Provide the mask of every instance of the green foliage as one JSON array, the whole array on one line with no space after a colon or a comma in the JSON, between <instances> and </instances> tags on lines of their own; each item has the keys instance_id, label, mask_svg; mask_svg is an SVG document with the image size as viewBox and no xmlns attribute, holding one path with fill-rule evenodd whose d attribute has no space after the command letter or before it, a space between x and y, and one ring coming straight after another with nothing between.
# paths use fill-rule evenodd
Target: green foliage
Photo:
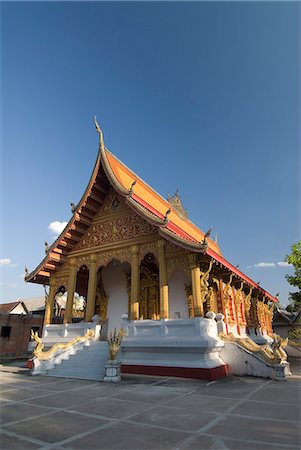
<instances>
[{"instance_id":1,"label":"green foliage","mask_svg":"<svg viewBox=\"0 0 301 450\"><path fill-rule=\"evenodd\" d=\"M300 241L292 245L291 250L291 254L287 255L284 260L290 264L292 264L294 268L294 275L286 275L286 279L290 285L295 287L299 290L296 292L290 293L290 300L291 304L288 306L287 310L294 311L298 311L301 307L301 241Z\"/></svg>"}]
</instances>

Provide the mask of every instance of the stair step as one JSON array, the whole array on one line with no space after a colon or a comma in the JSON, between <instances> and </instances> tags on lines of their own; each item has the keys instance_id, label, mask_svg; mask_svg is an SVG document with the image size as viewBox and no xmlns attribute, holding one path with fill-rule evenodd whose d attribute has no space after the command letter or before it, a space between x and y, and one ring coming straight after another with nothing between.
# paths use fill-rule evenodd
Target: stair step
<instances>
[{"instance_id":1,"label":"stair step","mask_svg":"<svg viewBox=\"0 0 301 450\"><path fill-rule=\"evenodd\" d=\"M68 354L66 358L62 357L62 361L51 369L48 370L47 376L72 378L87 379L99 381L103 379L105 371L105 364L109 357L107 343L103 341L89 341L89 345L84 346L81 348L77 348L74 354Z\"/></svg>"}]
</instances>

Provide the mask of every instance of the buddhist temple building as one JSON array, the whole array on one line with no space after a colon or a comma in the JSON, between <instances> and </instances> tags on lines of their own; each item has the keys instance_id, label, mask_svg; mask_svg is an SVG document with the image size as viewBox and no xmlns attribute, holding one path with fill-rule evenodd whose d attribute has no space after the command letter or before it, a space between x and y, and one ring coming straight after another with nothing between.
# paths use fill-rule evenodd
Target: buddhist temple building
<instances>
[{"instance_id":1,"label":"buddhist temple building","mask_svg":"<svg viewBox=\"0 0 301 450\"><path fill-rule=\"evenodd\" d=\"M184 208L179 193L164 199L105 147L101 129L95 120L96 129L99 135L99 149L95 165L85 192L77 205L72 205L72 216L62 233L47 250L45 258L32 272L27 274L26 281L50 286L45 315L45 325L51 324L56 314L58 296L65 293L64 324L80 319L89 323L96 314L107 331L120 329L124 316L130 321L153 322L171 319L185 320L205 316L209 313L222 314L225 325L225 333L243 337L251 336L258 343L268 342L273 332L272 328L273 306L278 300L229 262L223 255L216 241L210 238L210 231L205 233L190 221ZM75 293L86 301L80 315L74 316L74 298Z\"/></svg>"}]
</instances>

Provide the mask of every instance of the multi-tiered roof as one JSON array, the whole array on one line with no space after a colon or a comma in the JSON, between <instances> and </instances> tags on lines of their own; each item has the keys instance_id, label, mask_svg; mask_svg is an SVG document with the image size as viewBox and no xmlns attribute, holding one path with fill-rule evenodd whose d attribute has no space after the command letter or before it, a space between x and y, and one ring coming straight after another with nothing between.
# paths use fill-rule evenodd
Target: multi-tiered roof
<instances>
[{"instance_id":1,"label":"multi-tiered roof","mask_svg":"<svg viewBox=\"0 0 301 450\"><path fill-rule=\"evenodd\" d=\"M46 256L36 269L26 276L25 281L48 285L52 274L59 270L66 261L67 256L76 246L91 225L93 219L102 205L110 187L125 198L126 203L148 222L156 226L160 235L164 238L188 250L206 255L214 259L221 269L234 274L238 280L245 282L267 298L268 300L277 301L277 299L264 290L256 283L231 264L223 257L218 244L189 220L178 195L166 200L132 171L106 148L103 141L103 136L98 124L94 122L100 137L99 150L94 168L87 187L79 203L73 207L73 215L63 231L47 251Z\"/></svg>"}]
</instances>

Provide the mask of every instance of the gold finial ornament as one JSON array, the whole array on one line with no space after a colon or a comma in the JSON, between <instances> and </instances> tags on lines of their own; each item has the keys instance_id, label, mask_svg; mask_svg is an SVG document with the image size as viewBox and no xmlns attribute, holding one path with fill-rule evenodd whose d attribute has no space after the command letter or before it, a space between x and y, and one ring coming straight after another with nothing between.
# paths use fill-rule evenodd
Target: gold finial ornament
<instances>
[{"instance_id":1,"label":"gold finial ornament","mask_svg":"<svg viewBox=\"0 0 301 450\"><path fill-rule=\"evenodd\" d=\"M168 220L168 216L171 212L171 208L170 208L166 211L164 219L166 222Z\"/></svg>"},{"instance_id":2,"label":"gold finial ornament","mask_svg":"<svg viewBox=\"0 0 301 450\"><path fill-rule=\"evenodd\" d=\"M136 178L132 183L130 189L129 188L129 193L127 194L132 195L133 193L133 191L135 184L136 186L137 180Z\"/></svg>"},{"instance_id":3,"label":"gold finial ornament","mask_svg":"<svg viewBox=\"0 0 301 450\"><path fill-rule=\"evenodd\" d=\"M207 238L209 238L211 234L212 230L212 228L210 228L204 235L203 244L207 244L208 242L207 243Z\"/></svg>"},{"instance_id":4,"label":"gold finial ornament","mask_svg":"<svg viewBox=\"0 0 301 450\"><path fill-rule=\"evenodd\" d=\"M100 147L102 147L103 149L104 146L103 133L101 129L97 120L96 114L94 117L94 123L97 131L99 135L99 141Z\"/></svg>"}]
</instances>

